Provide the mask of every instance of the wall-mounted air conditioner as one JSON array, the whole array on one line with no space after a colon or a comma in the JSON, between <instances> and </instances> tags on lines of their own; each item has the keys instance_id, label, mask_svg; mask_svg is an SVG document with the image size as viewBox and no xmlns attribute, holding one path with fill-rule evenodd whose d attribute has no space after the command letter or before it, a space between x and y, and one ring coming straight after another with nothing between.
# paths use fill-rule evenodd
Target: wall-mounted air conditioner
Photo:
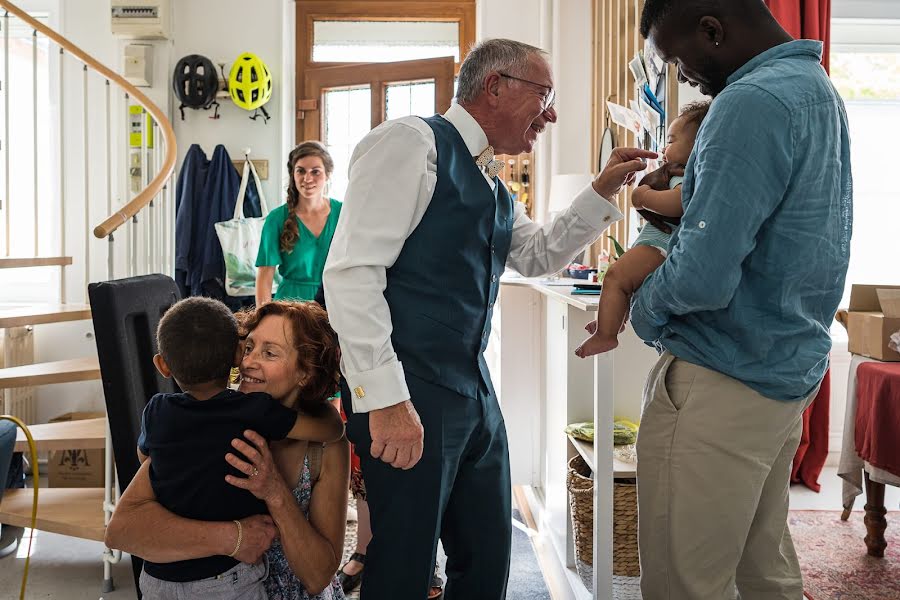
<instances>
[{"instance_id":1,"label":"wall-mounted air conditioner","mask_svg":"<svg viewBox=\"0 0 900 600\"><path fill-rule=\"evenodd\" d=\"M167 39L170 34L171 12L171 0L111 0L111 30L114 36L129 39Z\"/></svg>"}]
</instances>

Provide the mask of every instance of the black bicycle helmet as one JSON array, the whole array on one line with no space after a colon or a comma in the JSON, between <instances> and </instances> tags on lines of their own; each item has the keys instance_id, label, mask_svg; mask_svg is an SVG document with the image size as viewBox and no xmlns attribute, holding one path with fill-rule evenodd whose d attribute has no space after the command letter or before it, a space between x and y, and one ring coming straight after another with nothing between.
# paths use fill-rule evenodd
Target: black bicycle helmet
<instances>
[{"instance_id":1,"label":"black bicycle helmet","mask_svg":"<svg viewBox=\"0 0 900 600\"><path fill-rule=\"evenodd\" d=\"M182 104L179 108L184 120L184 108L207 109L214 105L219 106L215 99L219 88L218 73L212 62L205 56L193 54L181 58L175 66L173 77L173 88L176 96Z\"/></svg>"}]
</instances>

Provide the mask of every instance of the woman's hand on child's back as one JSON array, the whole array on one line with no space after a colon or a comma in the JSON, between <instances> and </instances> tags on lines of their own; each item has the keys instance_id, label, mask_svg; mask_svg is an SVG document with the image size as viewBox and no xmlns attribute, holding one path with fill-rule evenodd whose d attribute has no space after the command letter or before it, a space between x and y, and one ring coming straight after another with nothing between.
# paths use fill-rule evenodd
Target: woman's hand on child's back
<instances>
[{"instance_id":1,"label":"woman's hand on child's back","mask_svg":"<svg viewBox=\"0 0 900 600\"><path fill-rule=\"evenodd\" d=\"M259 499L267 503L280 501L283 496L282 492L286 490L290 493L274 463L267 441L259 434L251 430L246 430L243 435L252 443L249 444L240 439L232 439L232 447L247 459L243 460L236 455L231 453L226 454L226 462L248 477L238 477L226 474L225 480L230 484L249 491Z\"/></svg>"}]
</instances>

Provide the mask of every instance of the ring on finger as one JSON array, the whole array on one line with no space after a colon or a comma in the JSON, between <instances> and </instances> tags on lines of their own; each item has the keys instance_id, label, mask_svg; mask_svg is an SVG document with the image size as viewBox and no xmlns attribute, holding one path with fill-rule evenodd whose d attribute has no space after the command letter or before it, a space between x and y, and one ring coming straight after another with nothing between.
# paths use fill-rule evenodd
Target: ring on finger
<instances>
[{"instance_id":1,"label":"ring on finger","mask_svg":"<svg viewBox=\"0 0 900 600\"><path fill-rule=\"evenodd\" d=\"M259 473L258 469L257 467L253 467L252 471L250 472L249 477L254 477L258 475Z\"/></svg>"}]
</instances>

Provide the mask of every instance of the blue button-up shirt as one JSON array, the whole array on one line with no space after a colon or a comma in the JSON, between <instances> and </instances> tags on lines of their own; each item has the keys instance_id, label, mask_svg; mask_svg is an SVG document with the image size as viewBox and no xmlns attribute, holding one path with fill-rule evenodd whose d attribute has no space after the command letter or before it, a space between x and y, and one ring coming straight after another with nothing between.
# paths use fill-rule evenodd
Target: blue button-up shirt
<instances>
[{"instance_id":1,"label":"blue button-up shirt","mask_svg":"<svg viewBox=\"0 0 900 600\"><path fill-rule=\"evenodd\" d=\"M639 336L682 359L719 371L776 400L793 400L807 397L826 373L831 342L829 328L843 293L849 257L852 220L852 182L847 118L843 103L820 64L822 44L802 39L780 45L762 53L731 75L700 128L681 189L684 214L681 227L672 237L668 259L644 283L633 300L632 324Z\"/></svg>"}]
</instances>

